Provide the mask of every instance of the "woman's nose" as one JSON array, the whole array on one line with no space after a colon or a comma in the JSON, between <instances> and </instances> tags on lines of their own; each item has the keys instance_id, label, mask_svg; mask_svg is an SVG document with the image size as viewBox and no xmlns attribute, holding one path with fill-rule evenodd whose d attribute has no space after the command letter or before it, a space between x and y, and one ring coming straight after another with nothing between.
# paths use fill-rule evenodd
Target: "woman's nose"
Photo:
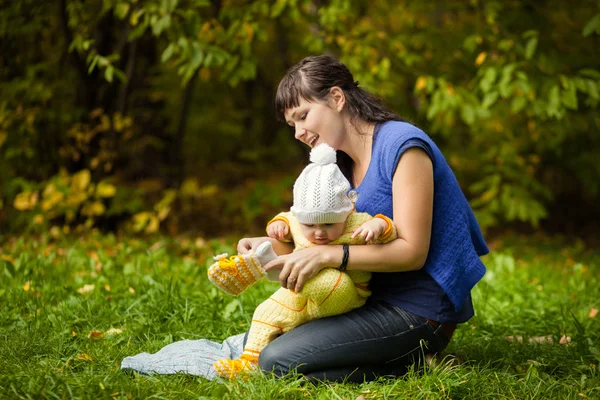
<instances>
[{"instance_id":1,"label":"woman's nose","mask_svg":"<svg viewBox=\"0 0 600 400\"><path fill-rule=\"evenodd\" d=\"M305 135L306 131L305 129L296 124L295 131L295 139L300 140L301 140L301 137Z\"/></svg>"}]
</instances>

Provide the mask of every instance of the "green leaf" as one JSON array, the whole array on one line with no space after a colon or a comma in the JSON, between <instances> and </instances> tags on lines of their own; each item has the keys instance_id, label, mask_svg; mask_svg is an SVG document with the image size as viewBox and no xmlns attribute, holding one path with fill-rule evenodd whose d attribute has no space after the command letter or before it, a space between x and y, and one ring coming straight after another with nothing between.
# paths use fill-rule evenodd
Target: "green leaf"
<instances>
[{"instance_id":1,"label":"green leaf","mask_svg":"<svg viewBox=\"0 0 600 400\"><path fill-rule=\"evenodd\" d=\"M562 101L565 106L566 107L570 109L575 110L578 108L578 103L575 84L571 83L567 89L563 91Z\"/></svg>"},{"instance_id":2,"label":"green leaf","mask_svg":"<svg viewBox=\"0 0 600 400\"><path fill-rule=\"evenodd\" d=\"M113 79L114 72L114 68L112 65L108 65L106 69L104 75L107 82L112 83Z\"/></svg>"},{"instance_id":3,"label":"green leaf","mask_svg":"<svg viewBox=\"0 0 600 400\"><path fill-rule=\"evenodd\" d=\"M10 262L6 260L0 260L0 266L3 266L3 269L6 276L11 279L14 278L16 271L14 265Z\"/></svg>"},{"instance_id":4,"label":"green leaf","mask_svg":"<svg viewBox=\"0 0 600 400\"><path fill-rule=\"evenodd\" d=\"M590 97L594 99L600 99L600 91L597 83L591 80L587 80L587 91Z\"/></svg>"},{"instance_id":5,"label":"green leaf","mask_svg":"<svg viewBox=\"0 0 600 400\"><path fill-rule=\"evenodd\" d=\"M534 35L527 43L525 49L525 58L530 61L534 54L538 44L538 37Z\"/></svg>"},{"instance_id":6,"label":"green leaf","mask_svg":"<svg viewBox=\"0 0 600 400\"><path fill-rule=\"evenodd\" d=\"M518 96L514 98L513 99L511 103L511 109L512 113L517 113L521 111L525 107L527 103L527 99L522 96Z\"/></svg>"},{"instance_id":7,"label":"green leaf","mask_svg":"<svg viewBox=\"0 0 600 400\"><path fill-rule=\"evenodd\" d=\"M581 69L579 72L580 74L591 78L600 80L600 71L590 68L584 68L586 69Z\"/></svg>"},{"instance_id":8,"label":"green leaf","mask_svg":"<svg viewBox=\"0 0 600 400\"><path fill-rule=\"evenodd\" d=\"M490 68L487 68L481 80L479 85L483 92L489 92L491 89L497 77L497 72L496 68L492 67L488 67Z\"/></svg>"},{"instance_id":9,"label":"green leaf","mask_svg":"<svg viewBox=\"0 0 600 400\"><path fill-rule=\"evenodd\" d=\"M283 11L287 5L287 1L285 0L277 0L273 6L272 5L270 16L273 18L279 17L279 16Z\"/></svg>"},{"instance_id":10,"label":"green leaf","mask_svg":"<svg viewBox=\"0 0 600 400\"><path fill-rule=\"evenodd\" d=\"M161 17L156 23L152 24L152 29L154 36L158 36L171 25L171 15L167 14Z\"/></svg>"},{"instance_id":11,"label":"green leaf","mask_svg":"<svg viewBox=\"0 0 600 400\"><path fill-rule=\"evenodd\" d=\"M584 37L590 36L593 33L600 34L600 14L596 14L584 27L582 33Z\"/></svg>"},{"instance_id":12,"label":"green leaf","mask_svg":"<svg viewBox=\"0 0 600 400\"><path fill-rule=\"evenodd\" d=\"M499 94L496 90L491 92L487 93L484 98L481 106L485 109L487 109L494 104L497 100L499 96Z\"/></svg>"},{"instance_id":13,"label":"green leaf","mask_svg":"<svg viewBox=\"0 0 600 400\"><path fill-rule=\"evenodd\" d=\"M116 17L122 20L126 18L130 8L130 5L127 3L119 3L115 6L114 11L114 13Z\"/></svg>"},{"instance_id":14,"label":"green leaf","mask_svg":"<svg viewBox=\"0 0 600 400\"><path fill-rule=\"evenodd\" d=\"M558 113L561 101L560 100L560 90L558 85L554 85L550 90L548 96L548 115L553 116L558 116Z\"/></svg>"},{"instance_id":15,"label":"green leaf","mask_svg":"<svg viewBox=\"0 0 600 400\"><path fill-rule=\"evenodd\" d=\"M475 121L475 112L474 108L470 105L466 105L461 108L461 117L464 122L468 125L472 125Z\"/></svg>"},{"instance_id":16,"label":"green leaf","mask_svg":"<svg viewBox=\"0 0 600 400\"><path fill-rule=\"evenodd\" d=\"M176 44L171 42L163 52L161 56L161 62L164 63L169 60L172 56L176 48Z\"/></svg>"}]
</instances>

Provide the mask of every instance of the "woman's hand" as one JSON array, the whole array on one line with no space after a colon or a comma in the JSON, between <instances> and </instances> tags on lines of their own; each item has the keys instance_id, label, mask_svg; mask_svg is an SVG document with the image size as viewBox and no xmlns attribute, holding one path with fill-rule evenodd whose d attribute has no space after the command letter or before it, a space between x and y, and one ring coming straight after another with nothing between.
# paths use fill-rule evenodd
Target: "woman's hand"
<instances>
[{"instance_id":1,"label":"woman's hand","mask_svg":"<svg viewBox=\"0 0 600 400\"><path fill-rule=\"evenodd\" d=\"M330 267L336 267L341 264L343 253L342 246L330 245L325 246L317 246L308 248L286 255L280 256L265 265L264 268L267 272L272 269L281 269L279 276L281 286L297 293L301 292L306 282L313 277L324 268Z\"/></svg>"}]
</instances>

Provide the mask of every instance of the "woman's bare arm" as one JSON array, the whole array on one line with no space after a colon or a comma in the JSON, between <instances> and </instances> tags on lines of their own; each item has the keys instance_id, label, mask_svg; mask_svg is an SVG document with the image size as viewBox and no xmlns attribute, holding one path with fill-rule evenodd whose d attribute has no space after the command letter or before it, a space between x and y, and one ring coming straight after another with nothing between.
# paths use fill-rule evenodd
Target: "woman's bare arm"
<instances>
[{"instance_id":1,"label":"woman's bare arm","mask_svg":"<svg viewBox=\"0 0 600 400\"><path fill-rule=\"evenodd\" d=\"M422 268L428 255L433 211L433 166L431 160L423 150L415 148L408 150L402 155L393 177L392 194L393 198L394 220L398 233L398 238L386 244L367 246L351 246L347 270L362 270L376 272L395 272L415 270ZM317 246L279 257L266 265L264 269L281 268L280 283L285 287L300 291L307 280L311 278L323 268L340 266L343 254L341 246Z\"/></svg>"}]
</instances>

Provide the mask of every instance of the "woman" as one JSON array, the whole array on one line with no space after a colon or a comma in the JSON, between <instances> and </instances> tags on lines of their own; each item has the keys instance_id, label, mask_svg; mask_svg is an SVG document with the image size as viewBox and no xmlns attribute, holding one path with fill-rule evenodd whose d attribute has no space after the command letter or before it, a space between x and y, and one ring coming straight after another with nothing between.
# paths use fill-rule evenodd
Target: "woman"
<instances>
[{"instance_id":1,"label":"woman","mask_svg":"<svg viewBox=\"0 0 600 400\"><path fill-rule=\"evenodd\" d=\"M358 194L355 210L373 215L381 214L391 217L398 231L398 239L379 246L320 246L288 254L292 250L280 242L273 242L279 257L266 265L265 270L280 269L279 279L282 286L299 292L307 280L324 268L345 267L349 270L373 271L371 286L373 294L365 306L345 314L309 322L279 337L266 347L260 355L259 364L264 371L273 371L280 376L295 370L311 379L363 381L384 375L400 375L426 353L441 352L447 345L457 324L465 322L474 315L470 290L483 276L485 268L479 257L489 252L474 216L454 176L439 149L426 134L389 111L359 86L346 66L329 56L307 57L287 71L278 88L276 102L278 116L295 129L295 138L312 147L324 142L338 151L340 166ZM245 238L238 243L238 252L244 254L269 238Z\"/></svg>"}]
</instances>

